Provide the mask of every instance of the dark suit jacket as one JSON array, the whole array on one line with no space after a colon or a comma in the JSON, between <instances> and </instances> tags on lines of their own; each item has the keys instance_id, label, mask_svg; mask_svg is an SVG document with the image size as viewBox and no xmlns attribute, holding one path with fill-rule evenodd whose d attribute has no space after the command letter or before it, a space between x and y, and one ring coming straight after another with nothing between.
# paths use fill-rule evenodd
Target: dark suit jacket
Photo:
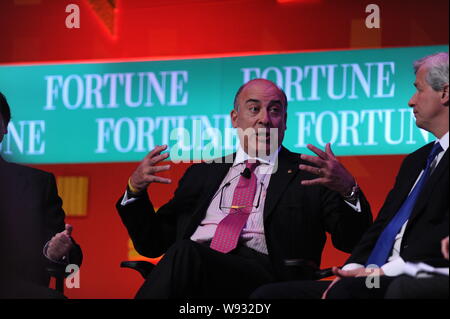
<instances>
[{"instance_id":1,"label":"dark suit jacket","mask_svg":"<svg viewBox=\"0 0 450 319\"><path fill-rule=\"evenodd\" d=\"M278 157L278 171L270 178L264 209L264 224L267 247L276 277L280 279L289 279L288 272L284 265L285 259L302 258L319 265L327 231L331 234L334 246L343 251L350 253L363 234L372 223L372 217L369 205L362 194L361 198L362 212L356 212L344 202L339 194L323 187L315 186L306 187L301 185L301 180L314 178L311 174L299 170L300 155L282 148ZM222 163L203 163L190 166L180 181L173 198L155 213L153 206L147 196L125 206L120 206L121 198L117 204L117 208L137 251L142 255L152 257L160 256L177 240L190 238L204 217L211 201L232 164L233 158Z\"/></svg>"},{"instance_id":2,"label":"dark suit jacket","mask_svg":"<svg viewBox=\"0 0 450 319\"><path fill-rule=\"evenodd\" d=\"M33 168L6 162L0 157L0 248L2 255L1 267L8 276L12 276L41 285L48 286L49 278L45 268L53 263L43 255L43 249L46 243L57 233L65 230L65 216L62 206L62 202L58 195L55 179L52 174ZM82 253L80 248L76 243L70 253L68 262L80 265L82 260Z\"/></svg>"},{"instance_id":3,"label":"dark suit jacket","mask_svg":"<svg viewBox=\"0 0 450 319\"><path fill-rule=\"evenodd\" d=\"M425 186L416 203L404 233L401 246L400 255L405 261L418 262L425 262L437 266L449 265L442 257L440 241L449 234L449 155L447 150L438 165L428 179ZM407 156L402 164L394 186L388 195L373 225L363 237L346 263L354 263L365 264L381 233L396 213L406 198L419 175L426 164L427 157L434 143L430 143Z\"/></svg>"}]
</instances>

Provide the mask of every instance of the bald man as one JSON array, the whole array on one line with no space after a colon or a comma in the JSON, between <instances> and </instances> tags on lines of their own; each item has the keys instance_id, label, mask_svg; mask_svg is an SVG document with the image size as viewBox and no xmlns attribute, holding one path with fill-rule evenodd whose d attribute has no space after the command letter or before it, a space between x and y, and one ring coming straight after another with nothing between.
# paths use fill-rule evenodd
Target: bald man
<instances>
[{"instance_id":1,"label":"bald man","mask_svg":"<svg viewBox=\"0 0 450 319\"><path fill-rule=\"evenodd\" d=\"M136 298L217 298L224 297L245 298L259 285L277 280L302 279L312 278L311 269L319 267L322 252L326 239L326 232L330 233L335 247L345 252L351 251L372 221L370 207L352 176L338 161L328 144L325 151L309 146L320 158L293 153L282 146L287 120L287 99L285 93L272 82L264 79L254 79L241 86L237 92L230 115L232 124L237 131L240 144L236 153L215 160L190 166L180 181L172 199L156 213L146 189L152 183L172 183L170 179L158 176L159 172L170 170L170 165L156 165L169 157L166 145L158 146L147 155L129 178L127 190L117 203L118 211L138 253L150 257L164 256L139 290ZM287 266L290 259L301 259L309 266L296 271Z\"/></svg>"}]
</instances>

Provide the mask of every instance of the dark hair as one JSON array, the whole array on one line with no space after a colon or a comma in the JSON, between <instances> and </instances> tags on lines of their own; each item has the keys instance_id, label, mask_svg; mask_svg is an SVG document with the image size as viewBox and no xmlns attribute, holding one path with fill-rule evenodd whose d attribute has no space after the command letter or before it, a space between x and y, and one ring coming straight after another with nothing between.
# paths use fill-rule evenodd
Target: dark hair
<instances>
[{"instance_id":1,"label":"dark hair","mask_svg":"<svg viewBox=\"0 0 450 319\"><path fill-rule=\"evenodd\" d=\"M7 101L5 96L0 92L0 113L2 116L5 126L7 126L11 118L10 108Z\"/></svg>"}]
</instances>

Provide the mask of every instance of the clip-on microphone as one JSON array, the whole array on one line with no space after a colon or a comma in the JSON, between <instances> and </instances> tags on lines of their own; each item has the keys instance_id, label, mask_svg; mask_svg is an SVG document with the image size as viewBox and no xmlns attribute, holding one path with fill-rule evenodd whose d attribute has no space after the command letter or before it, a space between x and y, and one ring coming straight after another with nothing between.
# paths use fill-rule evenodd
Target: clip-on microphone
<instances>
[{"instance_id":1,"label":"clip-on microphone","mask_svg":"<svg viewBox=\"0 0 450 319\"><path fill-rule=\"evenodd\" d=\"M250 179L251 177L251 172L249 168L245 168L239 175L235 176L221 187L215 194L211 200L212 201L219 193L220 192L225 188L231 185L231 182L238 177L241 176L247 179ZM222 198L222 195L221 196Z\"/></svg>"},{"instance_id":2,"label":"clip-on microphone","mask_svg":"<svg viewBox=\"0 0 450 319\"><path fill-rule=\"evenodd\" d=\"M250 179L251 177L251 172L249 168L245 168L243 172L240 173L240 175L247 179Z\"/></svg>"}]
</instances>

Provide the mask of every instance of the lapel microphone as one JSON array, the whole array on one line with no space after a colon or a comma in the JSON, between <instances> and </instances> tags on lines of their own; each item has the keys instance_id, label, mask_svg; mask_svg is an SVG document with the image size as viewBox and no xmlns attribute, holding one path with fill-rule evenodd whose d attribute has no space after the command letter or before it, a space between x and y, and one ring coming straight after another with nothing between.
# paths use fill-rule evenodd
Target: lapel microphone
<instances>
[{"instance_id":1,"label":"lapel microphone","mask_svg":"<svg viewBox=\"0 0 450 319\"><path fill-rule=\"evenodd\" d=\"M220 188L219 189L212 198L211 201L225 188L229 186L230 186L232 181L240 176L245 177L243 178L250 179L251 177L251 172L249 168L245 168L239 175L235 176L230 180L226 183Z\"/></svg>"},{"instance_id":2,"label":"lapel microphone","mask_svg":"<svg viewBox=\"0 0 450 319\"><path fill-rule=\"evenodd\" d=\"M251 172L249 168L245 168L243 172L240 173L240 175L247 179L250 179L251 177Z\"/></svg>"}]
</instances>

